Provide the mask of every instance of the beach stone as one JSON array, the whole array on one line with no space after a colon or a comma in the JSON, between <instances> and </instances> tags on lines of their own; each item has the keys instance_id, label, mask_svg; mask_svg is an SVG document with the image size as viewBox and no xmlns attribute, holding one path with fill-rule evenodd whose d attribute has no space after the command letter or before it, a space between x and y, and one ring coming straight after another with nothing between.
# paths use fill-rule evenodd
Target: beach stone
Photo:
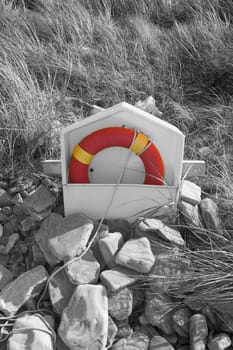
<instances>
[{"instance_id":1,"label":"beach stone","mask_svg":"<svg viewBox=\"0 0 233 350\"><path fill-rule=\"evenodd\" d=\"M128 338L123 338L121 339L112 346L111 350L148 350L149 342L150 341L148 336L141 332L137 331L136 331Z\"/></svg>"},{"instance_id":2,"label":"beach stone","mask_svg":"<svg viewBox=\"0 0 233 350\"><path fill-rule=\"evenodd\" d=\"M12 203L13 204L18 205L23 203L23 198L21 194L20 193L16 193L13 197L11 201Z\"/></svg>"},{"instance_id":3,"label":"beach stone","mask_svg":"<svg viewBox=\"0 0 233 350\"><path fill-rule=\"evenodd\" d=\"M167 253L168 254L163 254L155 256L155 261L153 266L148 276L148 284L151 291L158 292L159 289L162 293L168 291L170 287L179 286L184 282L187 275L190 269L190 261L179 254L179 250L174 249Z\"/></svg>"},{"instance_id":4,"label":"beach stone","mask_svg":"<svg viewBox=\"0 0 233 350\"><path fill-rule=\"evenodd\" d=\"M107 343L108 329L108 303L106 290L104 286L100 285L82 285L77 286L67 306L63 311L59 327L58 332L63 341L71 350L82 349L90 349L103 350Z\"/></svg>"},{"instance_id":5,"label":"beach stone","mask_svg":"<svg viewBox=\"0 0 233 350\"><path fill-rule=\"evenodd\" d=\"M108 268L112 268L116 266L115 257L120 248L122 248L124 241L122 234L120 232L116 232L114 233L110 233L105 237L99 240L99 247L105 262Z\"/></svg>"},{"instance_id":6,"label":"beach stone","mask_svg":"<svg viewBox=\"0 0 233 350\"><path fill-rule=\"evenodd\" d=\"M137 233L139 231L143 232L143 234L148 233L153 233L156 240L156 236L158 236L164 240L176 245L180 246L184 246L186 244L185 243L179 231L176 230L166 225L160 220L152 218L142 218L144 219L139 219L137 223L136 224L136 229Z\"/></svg>"},{"instance_id":7,"label":"beach stone","mask_svg":"<svg viewBox=\"0 0 233 350\"><path fill-rule=\"evenodd\" d=\"M14 277L12 272L4 266L0 264L0 290L2 290L9 282L13 280L13 276Z\"/></svg>"},{"instance_id":8,"label":"beach stone","mask_svg":"<svg viewBox=\"0 0 233 350\"><path fill-rule=\"evenodd\" d=\"M13 327L13 331L9 338L7 350L23 350L27 349L34 350L54 350L56 340L56 336L55 332L48 322L47 322L46 318L38 314L30 315L32 314L26 314L22 316L17 318Z\"/></svg>"},{"instance_id":9,"label":"beach stone","mask_svg":"<svg viewBox=\"0 0 233 350\"><path fill-rule=\"evenodd\" d=\"M100 277L101 282L107 287L109 291L115 292L121 289L129 286L136 282L140 279L140 275L134 271L120 266L118 266L110 270L106 270L101 272Z\"/></svg>"},{"instance_id":10,"label":"beach stone","mask_svg":"<svg viewBox=\"0 0 233 350\"><path fill-rule=\"evenodd\" d=\"M56 227L62 222L63 218L60 214L55 213L51 213L42 223L39 230L37 232L35 236L35 239L44 256L46 260L50 266L55 266L59 261L60 260L53 255L48 243L49 241L49 237L53 237L53 235L56 235Z\"/></svg>"},{"instance_id":11,"label":"beach stone","mask_svg":"<svg viewBox=\"0 0 233 350\"><path fill-rule=\"evenodd\" d=\"M56 350L69 350L71 349L67 347L64 343L59 335L57 333L56 344Z\"/></svg>"},{"instance_id":12,"label":"beach stone","mask_svg":"<svg viewBox=\"0 0 233 350\"><path fill-rule=\"evenodd\" d=\"M174 348L164 337L157 335L155 335L150 341L150 343L149 350L174 350Z\"/></svg>"},{"instance_id":13,"label":"beach stone","mask_svg":"<svg viewBox=\"0 0 233 350\"><path fill-rule=\"evenodd\" d=\"M203 314L194 314L190 319L190 326L189 330L190 340L190 350L205 350L206 348L207 339L208 335L208 328L206 318Z\"/></svg>"},{"instance_id":14,"label":"beach stone","mask_svg":"<svg viewBox=\"0 0 233 350\"><path fill-rule=\"evenodd\" d=\"M3 226L3 235L5 236L9 236L9 235L14 233L13 227L12 226L10 222L6 222Z\"/></svg>"},{"instance_id":15,"label":"beach stone","mask_svg":"<svg viewBox=\"0 0 233 350\"><path fill-rule=\"evenodd\" d=\"M132 232L131 225L128 221L128 220L120 218L115 218L117 219L108 219L103 222L108 226L109 230L110 233L119 232L123 235L124 241L126 241L132 238Z\"/></svg>"},{"instance_id":16,"label":"beach stone","mask_svg":"<svg viewBox=\"0 0 233 350\"><path fill-rule=\"evenodd\" d=\"M12 207L8 206L4 206L2 209L2 213L6 215L7 216L9 216L13 214L13 210Z\"/></svg>"},{"instance_id":17,"label":"beach stone","mask_svg":"<svg viewBox=\"0 0 233 350\"><path fill-rule=\"evenodd\" d=\"M4 225L0 224L0 237L4 236L3 235L3 226Z\"/></svg>"},{"instance_id":18,"label":"beach stone","mask_svg":"<svg viewBox=\"0 0 233 350\"><path fill-rule=\"evenodd\" d=\"M173 313L172 308L173 303L171 298L169 295L165 294L150 292L148 289L146 292L146 298L145 315L151 325L156 326L156 327L164 332L164 334L173 334L174 332L172 317Z\"/></svg>"},{"instance_id":19,"label":"beach stone","mask_svg":"<svg viewBox=\"0 0 233 350\"><path fill-rule=\"evenodd\" d=\"M99 240L105 237L109 234L109 229L107 225L102 224L95 237L94 241L91 246L91 248L96 258L100 265L100 270L102 271L105 267L105 261L99 247ZM96 225L98 225L97 222ZM94 231L95 233L95 228Z\"/></svg>"},{"instance_id":20,"label":"beach stone","mask_svg":"<svg viewBox=\"0 0 233 350\"><path fill-rule=\"evenodd\" d=\"M99 277L100 269L100 265L96 259L92 251L88 250L86 254L81 258L73 261L66 266L65 269L67 275L71 283L78 285L81 284L97 283Z\"/></svg>"},{"instance_id":21,"label":"beach stone","mask_svg":"<svg viewBox=\"0 0 233 350\"><path fill-rule=\"evenodd\" d=\"M29 212L35 211L33 212L39 213L44 211L55 204L56 199L55 197L48 188L43 185L40 185L25 198L22 204L23 209L29 210Z\"/></svg>"},{"instance_id":22,"label":"beach stone","mask_svg":"<svg viewBox=\"0 0 233 350\"><path fill-rule=\"evenodd\" d=\"M184 219L187 224L192 226L193 227L202 227L202 224L199 215L199 209L198 205L193 205L184 201L180 201L179 204L179 209Z\"/></svg>"},{"instance_id":23,"label":"beach stone","mask_svg":"<svg viewBox=\"0 0 233 350\"><path fill-rule=\"evenodd\" d=\"M4 207L5 206L11 205L12 203L12 196L8 194L8 192L4 189L0 188L0 208Z\"/></svg>"},{"instance_id":24,"label":"beach stone","mask_svg":"<svg viewBox=\"0 0 233 350\"><path fill-rule=\"evenodd\" d=\"M44 265L46 264L46 260L42 252L36 242L34 242L31 246L31 255L32 262L31 260L32 268L37 266L40 265Z\"/></svg>"},{"instance_id":25,"label":"beach stone","mask_svg":"<svg viewBox=\"0 0 233 350\"><path fill-rule=\"evenodd\" d=\"M51 302L53 306L54 311L59 315L61 315L64 309L67 305L74 291L76 286L70 282L63 268L62 270L56 273L53 276L49 281L48 288Z\"/></svg>"},{"instance_id":26,"label":"beach stone","mask_svg":"<svg viewBox=\"0 0 233 350\"><path fill-rule=\"evenodd\" d=\"M187 307L182 307L175 311L173 315L173 326L177 334L182 337L187 338L189 337L189 321L192 315L192 314L189 308Z\"/></svg>"},{"instance_id":27,"label":"beach stone","mask_svg":"<svg viewBox=\"0 0 233 350\"><path fill-rule=\"evenodd\" d=\"M108 308L110 316L118 320L123 320L129 317L129 316L132 312L133 294L131 290L127 288L124 288L117 292L113 293L109 293L108 304Z\"/></svg>"},{"instance_id":28,"label":"beach stone","mask_svg":"<svg viewBox=\"0 0 233 350\"><path fill-rule=\"evenodd\" d=\"M231 339L228 334L224 333L220 333L212 338L208 343L208 349L211 350L224 350L228 348L232 344Z\"/></svg>"},{"instance_id":29,"label":"beach stone","mask_svg":"<svg viewBox=\"0 0 233 350\"><path fill-rule=\"evenodd\" d=\"M5 223L8 219L7 215L3 214L0 210L0 223Z\"/></svg>"},{"instance_id":30,"label":"beach stone","mask_svg":"<svg viewBox=\"0 0 233 350\"><path fill-rule=\"evenodd\" d=\"M204 224L204 227L211 230L217 230L217 231L221 230L221 224L220 217L219 217L217 204L210 198L205 198L203 199L202 199L199 205L201 217Z\"/></svg>"},{"instance_id":31,"label":"beach stone","mask_svg":"<svg viewBox=\"0 0 233 350\"><path fill-rule=\"evenodd\" d=\"M116 339L127 338L128 338L133 334L133 330L129 324L129 323L128 319L120 320L114 319L116 320L114 320L118 329L117 336L116 334Z\"/></svg>"},{"instance_id":32,"label":"beach stone","mask_svg":"<svg viewBox=\"0 0 233 350\"><path fill-rule=\"evenodd\" d=\"M4 254L8 255L11 251L13 248L15 244L19 238L20 237L18 233L15 233L11 234L8 238L7 244L5 245L6 246L0 245L0 254Z\"/></svg>"},{"instance_id":33,"label":"beach stone","mask_svg":"<svg viewBox=\"0 0 233 350\"><path fill-rule=\"evenodd\" d=\"M155 258L151 250L150 243L148 239L144 237L136 239L133 239L126 242L117 254L115 260L117 264L121 265L136 271L140 273L148 273L151 269L154 263Z\"/></svg>"},{"instance_id":34,"label":"beach stone","mask_svg":"<svg viewBox=\"0 0 233 350\"><path fill-rule=\"evenodd\" d=\"M180 188L180 200L187 202L193 205L199 204L201 200L201 187L192 182L187 180L183 180L181 183Z\"/></svg>"},{"instance_id":35,"label":"beach stone","mask_svg":"<svg viewBox=\"0 0 233 350\"><path fill-rule=\"evenodd\" d=\"M106 344L109 349L112 345L114 341L118 331L118 329L115 323L111 317L109 315L108 317L108 327L107 344Z\"/></svg>"},{"instance_id":36,"label":"beach stone","mask_svg":"<svg viewBox=\"0 0 233 350\"><path fill-rule=\"evenodd\" d=\"M55 229L56 233L56 236L52 235L48 237L48 244L50 249L55 257L59 260L70 260L76 256L79 256L85 249L94 227L93 221L84 214L77 213L70 216L65 217L63 220L59 221L59 225L56 225Z\"/></svg>"},{"instance_id":37,"label":"beach stone","mask_svg":"<svg viewBox=\"0 0 233 350\"><path fill-rule=\"evenodd\" d=\"M214 329L218 328L217 327L218 320L217 319L216 313L213 308L208 305L206 305L201 309L201 313L205 315L208 321L208 324L209 328Z\"/></svg>"},{"instance_id":38,"label":"beach stone","mask_svg":"<svg viewBox=\"0 0 233 350\"><path fill-rule=\"evenodd\" d=\"M37 266L35 268L23 273L13 281L8 283L2 290L0 293L0 311L4 313L7 316L11 316L15 314L20 308L22 306L26 303L26 301L39 295L44 287L46 282L48 278L48 274L43 266Z\"/></svg>"}]
</instances>

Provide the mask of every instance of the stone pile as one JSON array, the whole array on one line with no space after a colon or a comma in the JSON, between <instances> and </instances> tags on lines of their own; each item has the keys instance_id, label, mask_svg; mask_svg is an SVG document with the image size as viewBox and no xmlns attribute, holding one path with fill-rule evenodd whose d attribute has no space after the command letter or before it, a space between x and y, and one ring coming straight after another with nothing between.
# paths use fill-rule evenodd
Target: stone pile
<instances>
[{"instance_id":1,"label":"stone pile","mask_svg":"<svg viewBox=\"0 0 233 350\"><path fill-rule=\"evenodd\" d=\"M231 337L233 333L233 313L223 313L211 306L198 303L191 303L175 298L171 292L174 287L183 288L192 269L191 261L183 254L187 241L185 235L174 226L169 226L156 218L139 218L132 224L122 219L106 220L101 226L81 212L64 218L61 203L61 187L58 181L52 181L47 178L23 178L16 180L1 175L0 183L0 310L2 323L0 329L0 349L16 350L25 349L89 350L108 349L116 350L129 349L147 350L188 349L194 350L205 349L214 350L231 349ZM181 220L196 230L206 229L221 231L221 224L218 217L216 204L209 198L201 199L201 188L188 181L184 181L181 187L179 207L181 212Z\"/></svg>"}]
</instances>

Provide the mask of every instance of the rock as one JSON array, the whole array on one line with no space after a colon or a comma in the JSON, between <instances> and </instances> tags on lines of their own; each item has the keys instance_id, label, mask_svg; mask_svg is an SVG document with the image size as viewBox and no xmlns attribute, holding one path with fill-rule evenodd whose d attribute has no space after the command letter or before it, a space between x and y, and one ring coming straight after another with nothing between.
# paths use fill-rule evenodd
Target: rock
<instances>
[{"instance_id":1,"label":"rock","mask_svg":"<svg viewBox=\"0 0 233 350\"><path fill-rule=\"evenodd\" d=\"M12 333L9 338L8 343L8 350L22 350L26 349L35 350L54 350L56 341L56 333L43 316L39 314L33 314L35 315L27 314L23 315L23 316L16 318Z\"/></svg>"},{"instance_id":2,"label":"rock","mask_svg":"<svg viewBox=\"0 0 233 350\"><path fill-rule=\"evenodd\" d=\"M108 303L108 307L109 313L114 319L121 320L127 319L132 312L133 294L131 290L127 288L124 288L117 292L109 294Z\"/></svg>"},{"instance_id":3,"label":"rock","mask_svg":"<svg viewBox=\"0 0 233 350\"><path fill-rule=\"evenodd\" d=\"M154 336L153 337L150 341L150 343L149 350L174 350L173 346L163 337L158 335Z\"/></svg>"},{"instance_id":4,"label":"rock","mask_svg":"<svg viewBox=\"0 0 233 350\"><path fill-rule=\"evenodd\" d=\"M187 202L193 205L199 204L201 200L201 187L192 182L191 182L187 180L183 180L181 183L180 188L180 200Z\"/></svg>"},{"instance_id":5,"label":"rock","mask_svg":"<svg viewBox=\"0 0 233 350\"><path fill-rule=\"evenodd\" d=\"M4 225L0 224L0 237L4 236L3 235L3 226Z\"/></svg>"},{"instance_id":6,"label":"rock","mask_svg":"<svg viewBox=\"0 0 233 350\"><path fill-rule=\"evenodd\" d=\"M207 325L206 318L204 315L200 314L194 314L190 319L190 332L189 330L190 338L190 350L205 350L206 348L207 339L208 335L208 329Z\"/></svg>"},{"instance_id":7,"label":"rock","mask_svg":"<svg viewBox=\"0 0 233 350\"><path fill-rule=\"evenodd\" d=\"M189 203L182 201L180 201L179 204L179 209L182 215L182 216L187 224L187 225L192 226L192 228L198 227L202 227L202 224L199 215L198 205L193 205Z\"/></svg>"},{"instance_id":8,"label":"rock","mask_svg":"<svg viewBox=\"0 0 233 350\"><path fill-rule=\"evenodd\" d=\"M210 198L204 198L200 203L199 205L201 217L204 224L204 227L210 230L214 230L218 231L221 230L221 224L220 217L219 217L217 204Z\"/></svg>"},{"instance_id":9,"label":"rock","mask_svg":"<svg viewBox=\"0 0 233 350\"><path fill-rule=\"evenodd\" d=\"M31 247L32 261L31 260L32 266L32 268L37 266L40 265L45 265L46 263L45 257L44 256L42 252L36 243L37 242L34 242Z\"/></svg>"},{"instance_id":10,"label":"rock","mask_svg":"<svg viewBox=\"0 0 233 350\"><path fill-rule=\"evenodd\" d=\"M122 248L124 241L122 234L118 232L114 232L116 233L111 233L109 234L105 237L99 240L99 247L105 262L108 268L112 268L116 266L115 257L120 248Z\"/></svg>"},{"instance_id":11,"label":"rock","mask_svg":"<svg viewBox=\"0 0 233 350\"><path fill-rule=\"evenodd\" d=\"M116 337L118 339L124 338L128 338L133 334L133 330L129 324L128 318L123 320L115 320L116 325L118 329L118 331Z\"/></svg>"},{"instance_id":12,"label":"rock","mask_svg":"<svg viewBox=\"0 0 233 350\"><path fill-rule=\"evenodd\" d=\"M14 233L13 227L12 226L10 222L8 222L4 224L3 229L3 235L5 236L9 236L9 235Z\"/></svg>"},{"instance_id":13,"label":"rock","mask_svg":"<svg viewBox=\"0 0 233 350\"><path fill-rule=\"evenodd\" d=\"M7 191L1 188L0 189L0 208L4 207L5 206L11 205L12 203L12 196L9 195Z\"/></svg>"},{"instance_id":14,"label":"rock","mask_svg":"<svg viewBox=\"0 0 233 350\"><path fill-rule=\"evenodd\" d=\"M130 223L125 219L117 218L119 219L109 219L105 220L105 224L108 226L109 230L110 233L119 232L123 235L124 241L125 241L129 240L132 236L132 232Z\"/></svg>"},{"instance_id":15,"label":"rock","mask_svg":"<svg viewBox=\"0 0 233 350\"><path fill-rule=\"evenodd\" d=\"M186 277L190 270L190 261L186 258L182 257L178 250L174 249L168 253L155 256L155 261L153 266L148 276L148 284L151 291L158 292L159 289L162 293L163 292L169 291L170 288L179 287L186 283Z\"/></svg>"},{"instance_id":16,"label":"rock","mask_svg":"<svg viewBox=\"0 0 233 350\"><path fill-rule=\"evenodd\" d=\"M18 193L14 195L12 199L12 204L18 205L23 203L23 198L21 194L19 193Z\"/></svg>"},{"instance_id":17,"label":"rock","mask_svg":"<svg viewBox=\"0 0 233 350\"><path fill-rule=\"evenodd\" d=\"M105 262L103 256L99 247L99 240L105 237L109 234L109 230L107 225L104 225L102 224L95 238L93 244L92 242L91 248L96 258L100 265L100 270L102 271L105 267ZM95 232L95 229L94 230Z\"/></svg>"},{"instance_id":18,"label":"rock","mask_svg":"<svg viewBox=\"0 0 233 350\"><path fill-rule=\"evenodd\" d=\"M93 221L83 214L73 214L73 215L66 217L54 228L56 231L56 236L52 235L48 237L48 244L51 251L56 258L60 260L70 260L76 256L78 256L85 250L86 246L91 234L94 227Z\"/></svg>"},{"instance_id":19,"label":"rock","mask_svg":"<svg viewBox=\"0 0 233 350\"><path fill-rule=\"evenodd\" d=\"M224 333L222 333L213 337L208 343L208 349L211 350L224 350L228 348L232 344L231 339L228 334Z\"/></svg>"},{"instance_id":20,"label":"rock","mask_svg":"<svg viewBox=\"0 0 233 350\"><path fill-rule=\"evenodd\" d=\"M216 314L213 308L212 309L209 305L205 305L203 308L202 306L201 313L205 315L208 321L208 325L210 329L216 329L217 327L217 322L218 322Z\"/></svg>"},{"instance_id":21,"label":"rock","mask_svg":"<svg viewBox=\"0 0 233 350\"><path fill-rule=\"evenodd\" d=\"M2 290L13 278L13 273L5 267L2 265L0 265L0 290Z\"/></svg>"},{"instance_id":22,"label":"rock","mask_svg":"<svg viewBox=\"0 0 233 350\"><path fill-rule=\"evenodd\" d=\"M22 207L30 212L33 211L37 213L43 212L44 211L55 204L56 199L49 189L48 189L43 185L41 185L28 195L25 199L22 204Z\"/></svg>"},{"instance_id":23,"label":"rock","mask_svg":"<svg viewBox=\"0 0 233 350\"><path fill-rule=\"evenodd\" d=\"M19 234L18 233L14 233L9 236L8 241L6 245L7 246L4 246L0 245L0 254L7 254L5 255L9 254L12 249L19 238Z\"/></svg>"},{"instance_id":24,"label":"rock","mask_svg":"<svg viewBox=\"0 0 233 350\"><path fill-rule=\"evenodd\" d=\"M7 216L9 216L13 214L13 209L9 206L4 206L2 209L2 213Z\"/></svg>"},{"instance_id":25,"label":"rock","mask_svg":"<svg viewBox=\"0 0 233 350\"><path fill-rule=\"evenodd\" d=\"M75 285L71 283L66 274L63 268L62 270L56 273L49 281L48 288L51 302L53 306L54 311L59 315L61 315L64 309L67 305L75 289Z\"/></svg>"},{"instance_id":26,"label":"rock","mask_svg":"<svg viewBox=\"0 0 233 350\"><path fill-rule=\"evenodd\" d=\"M8 218L4 213L3 215L2 211L0 211L0 221L1 223L5 223L8 219Z\"/></svg>"},{"instance_id":27,"label":"rock","mask_svg":"<svg viewBox=\"0 0 233 350\"><path fill-rule=\"evenodd\" d=\"M103 350L107 343L108 329L108 306L107 295L105 287L101 285L79 285L75 290L67 306L63 312L58 330L58 332L64 343L72 350L79 349L90 349Z\"/></svg>"},{"instance_id":28,"label":"rock","mask_svg":"<svg viewBox=\"0 0 233 350\"><path fill-rule=\"evenodd\" d=\"M150 243L148 239L144 237L137 239L132 239L126 242L117 254L115 260L117 264L121 265L136 271L140 273L148 273L151 269L154 263L155 258L151 250Z\"/></svg>"},{"instance_id":29,"label":"rock","mask_svg":"<svg viewBox=\"0 0 233 350\"><path fill-rule=\"evenodd\" d=\"M118 329L116 325L110 316L108 316L108 329L107 344L107 348L110 348L112 345L114 341L118 331Z\"/></svg>"},{"instance_id":30,"label":"rock","mask_svg":"<svg viewBox=\"0 0 233 350\"><path fill-rule=\"evenodd\" d=\"M135 350L148 350L149 342L149 337L143 333L141 332L134 332L130 337L126 339L126 338L121 339L112 346L111 350Z\"/></svg>"},{"instance_id":31,"label":"rock","mask_svg":"<svg viewBox=\"0 0 233 350\"><path fill-rule=\"evenodd\" d=\"M179 231L176 230L166 225L160 220L152 218L142 218L144 219L139 219L137 223L136 224L136 229L137 233L139 231L143 232L143 234L149 233L153 233L154 234L156 240L156 236L158 236L164 240L176 245L180 246L184 246L186 244L185 243Z\"/></svg>"},{"instance_id":32,"label":"rock","mask_svg":"<svg viewBox=\"0 0 233 350\"><path fill-rule=\"evenodd\" d=\"M7 190L8 186L8 182L4 180L0 180L0 188L6 190Z\"/></svg>"},{"instance_id":33,"label":"rock","mask_svg":"<svg viewBox=\"0 0 233 350\"><path fill-rule=\"evenodd\" d=\"M100 265L93 254L94 253L90 250L81 258L73 261L66 266L65 270L68 277L72 284L84 284L97 283L99 277L100 269Z\"/></svg>"},{"instance_id":34,"label":"rock","mask_svg":"<svg viewBox=\"0 0 233 350\"><path fill-rule=\"evenodd\" d=\"M56 231L56 227L62 222L63 218L61 215L55 213L51 213L42 223L39 230L35 235L35 239L45 258L49 265L54 266L59 262L59 258L58 260L52 253L49 247L48 240L49 242L49 237L51 237L57 233Z\"/></svg>"},{"instance_id":35,"label":"rock","mask_svg":"<svg viewBox=\"0 0 233 350\"><path fill-rule=\"evenodd\" d=\"M182 307L175 311L173 315L173 326L177 334L182 337L187 338L189 337L189 321L192 315L192 314L189 308L187 307Z\"/></svg>"},{"instance_id":36,"label":"rock","mask_svg":"<svg viewBox=\"0 0 233 350\"><path fill-rule=\"evenodd\" d=\"M147 290L146 293L146 298L145 315L151 325L155 326L160 329L165 333L163 334L173 334L174 332L173 324L172 319L173 312L172 309L173 303L171 297L166 294L154 293Z\"/></svg>"},{"instance_id":37,"label":"rock","mask_svg":"<svg viewBox=\"0 0 233 350\"><path fill-rule=\"evenodd\" d=\"M62 340L59 335L57 335L56 350L69 350L71 349L67 347Z\"/></svg>"},{"instance_id":38,"label":"rock","mask_svg":"<svg viewBox=\"0 0 233 350\"><path fill-rule=\"evenodd\" d=\"M37 267L26 272L22 274L17 278L13 281L8 283L2 290L0 293L0 310L7 316L11 316L15 314L20 308L20 307L24 305L26 301L33 297L35 297L39 295L44 287L47 280L48 276L47 272L43 266L37 266Z\"/></svg>"},{"instance_id":39,"label":"rock","mask_svg":"<svg viewBox=\"0 0 233 350\"><path fill-rule=\"evenodd\" d=\"M119 266L117 266L117 267L110 270L101 271L100 278L103 284L107 287L109 291L115 292L121 289L129 286L136 282L140 279L140 275L138 275L135 271Z\"/></svg>"},{"instance_id":40,"label":"rock","mask_svg":"<svg viewBox=\"0 0 233 350\"><path fill-rule=\"evenodd\" d=\"M136 107L147 112L148 113L152 114L157 117L161 119L162 113L156 106L155 100L151 95L144 100L143 101L139 100L135 105L135 107Z\"/></svg>"}]
</instances>

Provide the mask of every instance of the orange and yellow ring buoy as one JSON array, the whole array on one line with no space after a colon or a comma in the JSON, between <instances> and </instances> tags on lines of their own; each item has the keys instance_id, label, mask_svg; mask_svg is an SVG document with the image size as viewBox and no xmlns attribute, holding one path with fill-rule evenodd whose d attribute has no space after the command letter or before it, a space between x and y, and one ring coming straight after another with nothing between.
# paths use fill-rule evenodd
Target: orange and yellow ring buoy
<instances>
[{"instance_id":1,"label":"orange and yellow ring buoy","mask_svg":"<svg viewBox=\"0 0 233 350\"><path fill-rule=\"evenodd\" d=\"M87 136L77 145L73 148L69 169L69 178L71 183L89 183L88 171L88 167L91 161L96 154L104 149L111 147L122 147L129 148L142 159L145 169L145 179L144 184L163 185L164 177L164 166L162 158L158 150L152 142L143 134L131 129L123 127L108 127L95 131Z\"/></svg>"}]
</instances>

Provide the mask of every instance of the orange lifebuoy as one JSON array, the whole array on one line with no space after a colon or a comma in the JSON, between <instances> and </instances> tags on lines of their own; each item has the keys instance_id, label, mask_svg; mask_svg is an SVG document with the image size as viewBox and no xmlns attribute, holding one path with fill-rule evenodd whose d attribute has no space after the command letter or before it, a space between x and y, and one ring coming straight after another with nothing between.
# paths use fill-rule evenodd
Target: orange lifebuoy
<instances>
[{"instance_id":1,"label":"orange lifebuoy","mask_svg":"<svg viewBox=\"0 0 233 350\"><path fill-rule=\"evenodd\" d=\"M123 127L108 127L93 132L87 136L77 145L73 148L69 171L69 178L71 183L89 183L88 171L88 167L91 161L96 154L104 149L111 147L122 147L129 148L142 159L145 169L145 179L144 184L163 185L164 175L164 166L162 158L158 150L152 142L143 134L131 129Z\"/></svg>"}]
</instances>

